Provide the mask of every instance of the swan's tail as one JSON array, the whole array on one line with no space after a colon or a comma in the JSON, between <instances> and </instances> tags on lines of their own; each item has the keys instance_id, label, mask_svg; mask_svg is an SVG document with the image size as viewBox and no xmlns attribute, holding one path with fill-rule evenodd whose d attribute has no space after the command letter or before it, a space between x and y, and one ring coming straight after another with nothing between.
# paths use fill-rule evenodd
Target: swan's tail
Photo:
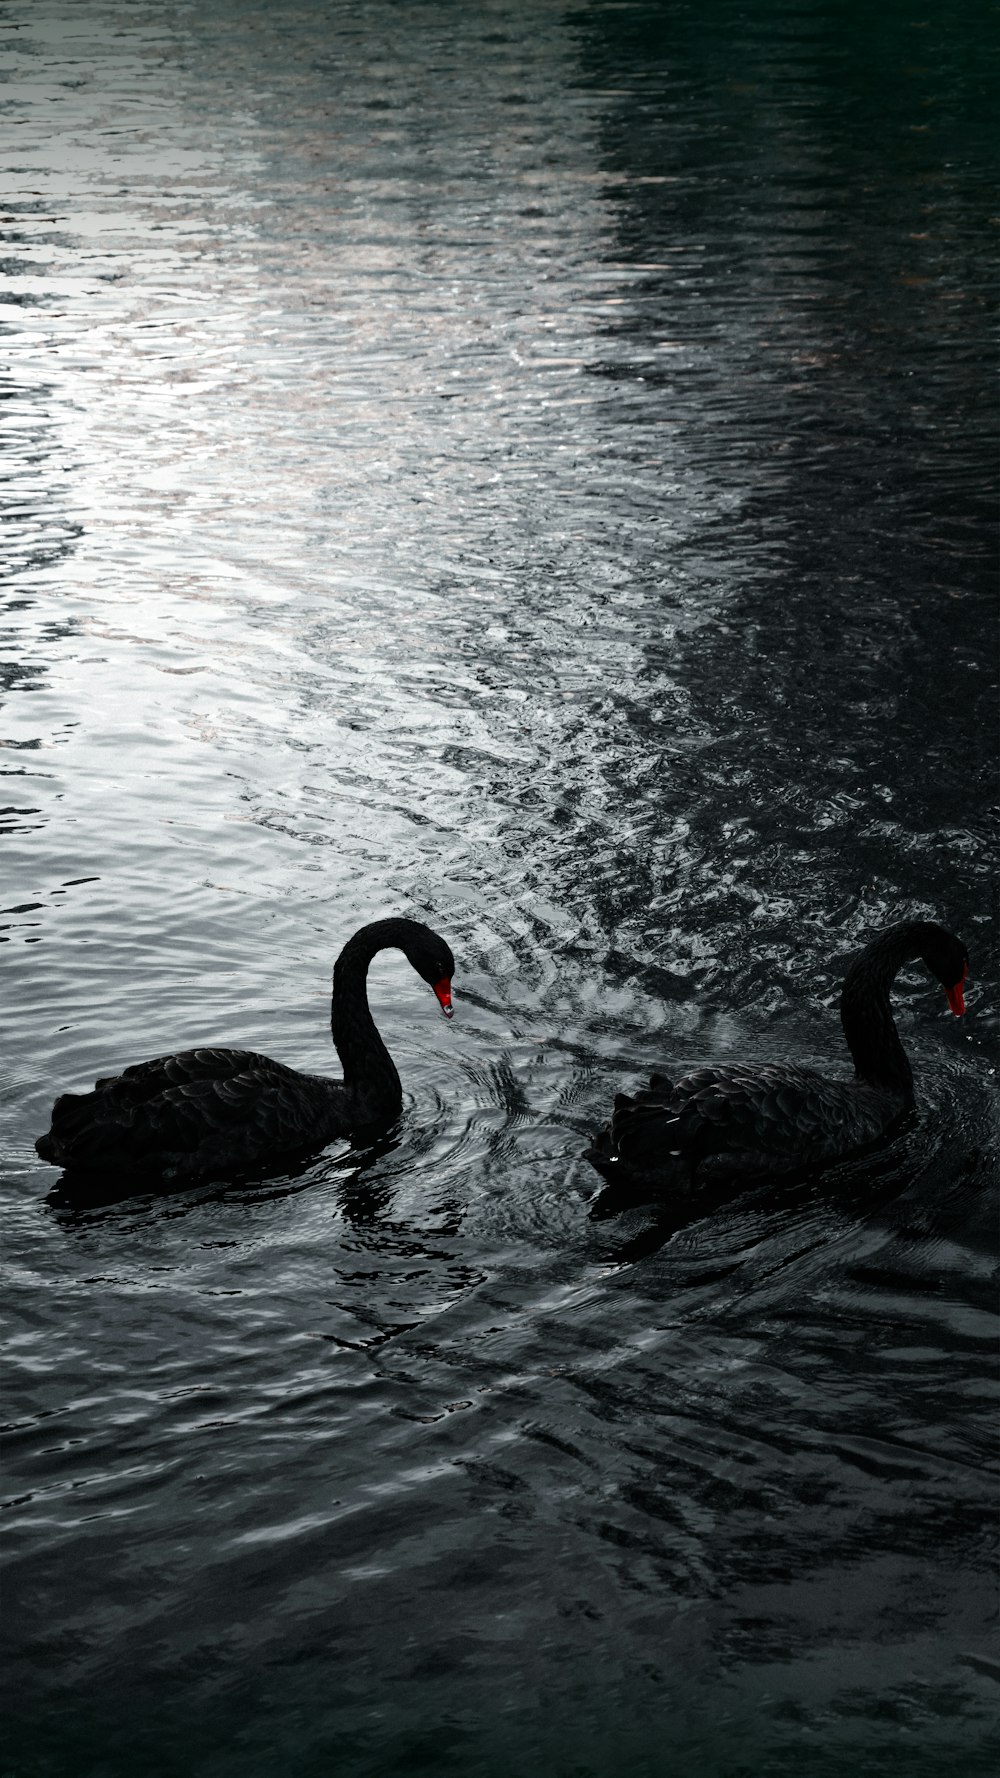
<instances>
[{"instance_id":1,"label":"swan's tail","mask_svg":"<svg viewBox=\"0 0 1000 1778\"><path fill-rule=\"evenodd\" d=\"M584 1156L609 1183L627 1185L630 1189L640 1185L654 1187L657 1193L684 1190L692 1184L694 1165L692 1156L679 1148L676 1119L665 1126L661 1115L657 1123L643 1118L622 1117L623 1108L619 1107L610 1127L596 1134Z\"/></svg>"},{"instance_id":2,"label":"swan's tail","mask_svg":"<svg viewBox=\"0 0 1000 1778\"><path fill-rule=\"evenodd\" d=\"M653 1072L646 1087L634 1094L615 1094L610 1124L596 1135L584 1156L610 1184L654 1186L658 1193L685 1190L692 1182L694 1159L682 1134L674 1100L674 1085L664 1073Z\"/></svg>"},{"instance_id":3,"label":"swan's tail","mask_svg":"<svg viewBox=\"0 0 1000 1778\"><path fill-rule=\"evenodd\" d=\"M39 1157L55 1165L68 1165L76 1156L75 1152L81 1141L85 1153L87 1147L86 1138L93 1125L93 1092L85 1095L66 1093L57 1098L52 1109L50 1129L36 1140L35 1147Z\"/></svg>"},{"instance_id":4,"label":"swan's tail","mask_svg":"<svg viewBox=\"0 0 1000 1778\"><path fill-rule=\"evenodd\" d=\"M590 1146L584 1150L584 1157L609 1181L614 1179L620 1171L617 1155L613 1152L609 1130L596 1132Z\"/></svg>"},{"instance_id":5,"label":"swan's tail","mask_svg":"<svg viewBox=\"0 0 1000 1778\"><path fill-rule=\"evenodd\" d=\"M87 1171L106 1167L112 1163L128 1164L139 1158L140 1146L131 1132L132 1115L116 1107L113 1095L99 1090L81 1094L65 1093L56 1098L52 1109L50 1129L37 1139L35 1147L38 1156L51 1164L78 1171ZM98 1083L98 1088L118 1085L115 1081Z\"/></svg>"}]
</instances>

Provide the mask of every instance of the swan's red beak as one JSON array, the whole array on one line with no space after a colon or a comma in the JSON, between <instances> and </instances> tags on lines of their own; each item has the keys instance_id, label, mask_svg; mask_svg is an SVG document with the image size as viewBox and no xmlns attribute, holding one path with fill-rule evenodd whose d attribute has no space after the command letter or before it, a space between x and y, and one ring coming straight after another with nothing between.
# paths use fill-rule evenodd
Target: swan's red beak
<instances>
[{"instance_id":1,"label":"swan's red beak","mask_svg":"<svg viewBox=\"0 0 1000 1778\"><path fill-rule=\"evenodd\" d=\"M951 1011L957 1016L963 1015L966 1011L964 997L963 988L967 973L967 964L959 981L953 986L945 990Z\"/></svg>"},{"instance_id":2,"label":"swan's red beak","mask_svg":"<svg viewBox=\"0 0 1000 1778\"><path fill-rule=\"evenodd\" d=\"M451 1019L453 1015L453 1010L451 998L451 979L443 976L437 983L433 984L433 990L438 1000L445 1017Z\"/></svg>"}]
</instances>

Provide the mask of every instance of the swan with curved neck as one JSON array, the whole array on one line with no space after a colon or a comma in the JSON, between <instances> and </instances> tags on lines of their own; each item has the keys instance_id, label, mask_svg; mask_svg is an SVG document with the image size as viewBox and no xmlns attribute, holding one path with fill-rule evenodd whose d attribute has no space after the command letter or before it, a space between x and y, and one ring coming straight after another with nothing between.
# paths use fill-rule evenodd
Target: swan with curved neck
<instances>
[{"instance_id":1,"label":"swan with curved neck","mask_svg":"<svg viewBox=\"0 0 1000 1778\"><path fill-rule=\"evenodd\" d=\"M914 1102L912 1071L892 1017L889 995L895 976L905 963L919 957L944 988L953 1013L965 1012L963 988L969 962L964 944L944 928L932 922L920 921L893 926L875 937L848 968L839 1005L845 1038L856 1069L854 1081L832 1080L813 1070L780 1064L730 1064L696 1069L673 1083L660 1073L652 1075L649 1087L632 1096L617 1094L612 1118L586 1155L606 1178L645 1182L655 1187L703 1181L738 1181L829 1165L879 1139Z\"/></svg>"},{"instance_id":2,"label":"swan with curved neck","mask_svg":"<svg viewBox=\"0 0 1000 1778\"><path fill-rule=\"evenodd\" d=\"M35 1143L39 1156L71 1172L151 1175L174 1181L207 1176L226 1177L275 1165L363 1129L385 1126L397 1116L403 1102L399 1075L369 1011L366 981L369 963L380 950L399 947L417 973L431 986L446 1018L452 1017L451 986L455 960L445 940L421 922L396 917L365 925L345 945L334 966L331 1011L332 1038L343 1069L343 1080L301 1073L265 1056L244 1050L202 1048L180 1052L126 1068L121 1075L98 1080L92 1093L63 1095L55 1101L50 1130Z\"/></svg>"}]
</instances>

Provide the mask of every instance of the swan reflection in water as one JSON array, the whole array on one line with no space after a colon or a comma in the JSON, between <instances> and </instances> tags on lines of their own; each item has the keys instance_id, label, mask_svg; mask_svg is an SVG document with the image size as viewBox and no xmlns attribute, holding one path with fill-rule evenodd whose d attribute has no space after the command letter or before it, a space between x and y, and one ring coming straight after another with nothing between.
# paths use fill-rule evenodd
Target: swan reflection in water
<instances>
[{"instance_id":1,"label":"swan reflection in water","mask_svg":"<svg viewBox=\"0 0 1000 1778\"><path fill-rule=\"evenodd\" d=\"M144 1176L140 1170L127 1174L64 1171L43 1201L66 1228L93 1221L103 1212L117 1214L127 1209L166 1207L171 1218L210 1204L263 1204L331 1186L337 1210L353 1227L375 1227L391 1209L398 1189L398 1168L383 1176L379 1164L404 1146L404 1134L397 1124L387 1131L328 1157L311 1154L284 1164L283 1170L226 1179L195 1181L188 1179L165 1181L160 1175Z\"/></svg>"}]
</instances>

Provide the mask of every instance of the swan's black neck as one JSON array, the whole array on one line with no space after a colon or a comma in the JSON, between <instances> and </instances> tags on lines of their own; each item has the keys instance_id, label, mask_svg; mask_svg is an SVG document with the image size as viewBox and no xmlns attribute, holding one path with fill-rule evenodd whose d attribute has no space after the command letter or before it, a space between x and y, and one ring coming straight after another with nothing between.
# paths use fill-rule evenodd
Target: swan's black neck
<instances>
[{"instance_id":1,"label":"swan's black neck","mask_svg":"<svg viewBox=\"0 0 1000 1778\"><path fill-rule=\"evenodd\" d=\"M364 927L347 942L334 965L331 1010L332 1039L343 1068L344 1085L353 1099L360 1122L394 1117L401 1107L402 1095L398 1072L377 1029L368 1004L366 980L368 967L373 957L384 948L396 946L404 948L409 921L387 918Z\"/></svg>"},{"instance_id":2,"label":"swan's black neck","mask_svg":"<svg viewBox=\"0 0 1000 1778\"><path fill-rule=\"evenodd\" d=\"M914 1079L890 1009L889 992L899 969L908 961L925 955L930 936L939 930L929 923L917 922L891 928L874 939L848 969L841 996L841 1016L845 1037L854 1062L857 1077L866 1083L912 1097Z\"/></svg>"}]
</instances>

